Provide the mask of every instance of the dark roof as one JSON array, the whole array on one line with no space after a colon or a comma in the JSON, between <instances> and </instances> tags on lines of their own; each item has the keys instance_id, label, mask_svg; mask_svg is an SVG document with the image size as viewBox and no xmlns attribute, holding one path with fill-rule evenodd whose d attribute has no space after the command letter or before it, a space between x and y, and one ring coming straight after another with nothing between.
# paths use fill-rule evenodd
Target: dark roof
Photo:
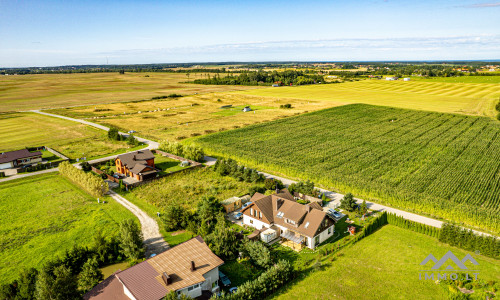
<instances>
[{"instance_id":1,"label":"dark roof","mask_svg":"<svg viewBox=\"0 0 500 300\"><path fill-rule=\"evenodd\" d=\"M99 284L84 296L84 300L97 299L110 299L115 300L115 298L105 297L114 293L123 293L124 286L136 299L147 300L158 300L163 298L167 293L188 287L201 282L205 281L204 274L225 263L211 251L201 237L198 236L169 249L168 250L130 268L123 271L117 272L112 276L116 277L116 282L120 283L121 291L114 285L115 279L106 279L109 283ZM162 278L162 273L166 273L173 281L167 286ZM195 264L195 270L191 271L191 264L192 260ZM126 299L129 300L128 298L116 298L116 300Z\"/></svg>"},{"instance_id":2,"label":"dark roof","mask_svg":"<svg viewBox=\"0 0 500 300\"><path fill-rule=\"evenodd\" d=\"M6 152L0 154L0 163L5 163L17 160L18 159L27 158L37 156L42 156L42 154L40 151L30 152L30 151L26 149L21 149L23 150L18 150L14 151Z\"/></svg>"},{"instance_id":3,"label":"dark roof","mask_svg":"<svg viewBox=\"0 0 500 300\"><path fill-rule=\"evenodd\" d=\"M115 275L116 273L110 276L104 280L96 286L90 291L86 293L83 297L84 300L94 299L97 300L130 300L130 298L125 295L123 286L119 280Z\"/></svg>"},{"instance_id":4,"label":"dark roof","mask_svg":"<svg viewBox=\"0 0 500 300\"><path fill-rule=\"evenodd\" d=\"M141 150L124 154L117 156L117 157L132 173L137 174L143 171L147 167L147 160L155 158L154 154L148 149L144 149L146 150Z\"/></svg>"},{"instance_id":5,"label":"dark roof","mask_svg":"<svg viewBox=\"0 0 500 300\"><path fill-rule=\"evenodd\" d=\"M275 224L285 227L309 237L314 237L321 226L322 221L328 216L322 209L318 203L314 203L303 205L295 201L294 198L287 189L284 189L275 194L266 196L257 193L251 198L252 203L241 212L255 219L255 217L250 215L250 207L261 211L263 216L262 221L270 225ZM284 222L286 218L297 223L298 226ZM280 217L277 216L279 212L283 215Z\"/></svg>"}]
</instances>

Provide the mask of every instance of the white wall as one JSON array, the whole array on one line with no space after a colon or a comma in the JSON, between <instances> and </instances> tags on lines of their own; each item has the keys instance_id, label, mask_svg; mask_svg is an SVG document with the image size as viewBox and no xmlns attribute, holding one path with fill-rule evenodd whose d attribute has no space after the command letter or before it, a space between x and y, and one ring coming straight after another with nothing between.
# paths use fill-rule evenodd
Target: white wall
<instances>
[{"instance_id":1,"label":"white wall","mask_svg":"<svg viewBox=\"0 0 500 300\"><path fill-rule=\"evenodd\" d=\"M331 229L331 233L329 235L328 232L328 228L327 228L318 235L317 236L319 236L319 243L318 245L326 240L332 236L334 235L335 229L334 225L333 225L329 227ZM317 245L316 246L315 241L316 235L315 237L311 238L308 238L308 242L309 248L314 249Z\"/></svg>"},{"instance_id":2,"label":"white wall","mask_svg":"<svg viewBox=\"0 0 500 300\"><path fill-rule=\"evenodd\" d=\"M246 215L243 215L243 224L253 227L260 230L261 229L264 227L268 228L271 226L259 220ZM253 221L253 223L250 223L250 221Z\"/></svg>"},{"instance_id":3,"label":"white wall","mask_svg":"<svg viewBox=\"0 0 500 300\"><path fill-rule=\"evenodd\" d=\"M219 279L219 271L218 267L208 272L203 275L206 280L206 283L207 289L212 290L212 284L213 282L217 282Z\"/></svg>"},{"instance_id":4,"label":"white wall","mask_svg":"<svg viewBox=\"0 0 500 300\"><path fill-rule=\"evenodd\" d=\"M7 169L12 168L12 164L9 162L10 163L6 163L0 164L0 170L3 169Z\"/></svg>"}]
</instances>

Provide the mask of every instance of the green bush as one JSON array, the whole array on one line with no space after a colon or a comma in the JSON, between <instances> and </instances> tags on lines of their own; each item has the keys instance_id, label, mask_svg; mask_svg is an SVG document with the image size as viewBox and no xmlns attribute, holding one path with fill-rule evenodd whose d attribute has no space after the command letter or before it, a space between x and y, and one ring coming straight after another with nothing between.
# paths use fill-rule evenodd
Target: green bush
<instances>
[{"instance_id":1,"label":"green bush","mask_svg":"<svg viewBox=\"0 0 500 300\"><path fill-rule=\"evenodd\" d=\"M163 141L160 145L160 150L191 160L199 162L203 161L205 154L202 148L192 145L184 145L177 142Z\"/></svg>"},{"instance_id":2,"label":"green bush","mask_svg":"<svg viewBox=\"0 0 500 300\"><path fill-rule=\"evenodd\" d=\"M269 250L262 242L258 241L247 241L243 244L242 249L243 255L249 257L254 264L259 267L263 268L267 268L271 263L271 255Z\"/></svg>"},{"instance_id":3,"label":"green bush","mask_svg":"<svg viewBox=\"0 0 500 300\"><path fill-rule=\"evenodd\" d=\"M92 175L92 173L87 173L84 171L77 168L69 163L70 162L65 161L59 165L59 170L60 174L67 178L71 181L76 184L82 188L90 194L95 197L103 197L109 188L106 182L101 178Z\"/></svg>"},{"instance_id":4,"label":"green bush","mask_svg":"<svg viewBox=\"0 0 500 300\"><path fill-rule=\"evenodd\" d=\"M288 282L295 276L293 268L289 261L285 260L280 260L278 263L271 267L254 280L248 281L241 285L234 294L224 295L218 299L240 299L244 300L251 299L262 299L271 294Z\"/></svg>"}]
</instances>

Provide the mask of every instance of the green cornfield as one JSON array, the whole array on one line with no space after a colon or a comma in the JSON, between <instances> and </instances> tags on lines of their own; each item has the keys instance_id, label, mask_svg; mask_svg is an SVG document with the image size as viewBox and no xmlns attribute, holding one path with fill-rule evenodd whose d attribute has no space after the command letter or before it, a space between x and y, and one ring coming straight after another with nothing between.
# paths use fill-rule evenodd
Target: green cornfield
<instances>
[{"instance_id":1,"label":"green cornfield","mask_svg":"<svg viewBox=\"0 0 500 300\"><path fill-rule=\"evenodd\" d=\"M358 197L373 200L380 203L482 229L499 234L500 227L500 123L489 118L412 110L362 104L352 104L229 131L199 137L194 141L211 154L233 158L246 165L297 179L309 179L326 188L342 192L352 192Z\"/></svg>"}]
</instances>

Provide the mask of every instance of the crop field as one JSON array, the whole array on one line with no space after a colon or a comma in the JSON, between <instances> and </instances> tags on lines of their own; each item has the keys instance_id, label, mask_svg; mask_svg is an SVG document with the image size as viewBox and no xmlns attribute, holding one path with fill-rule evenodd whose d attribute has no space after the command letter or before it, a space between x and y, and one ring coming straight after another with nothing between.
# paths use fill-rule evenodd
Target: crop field
<instances>
[{"instance_id":1,"label":"crop field","mask_svg":"<svg viewBox=\"0 0 500 300\"><path fill-rule=\"evenodd\" d=\"M99 230L106 236L114 235L118 229L118 224L121 220L135 217L130 212L110 198L106 204L97 204L96 200L56 173L47 174L0 183L0 248L0 284L16 279L20 270L31 267L40 267L46 262L70 249L74 245L90 245L94 234Z\"/></svg>"},{"instance_id":2,"label":"crop field","mask_svg":"<svg viewBox=\"0 0 500 300\"><path fill-rule=\"evenodd\" d=\"M404 209L500 233L500 142L500 123L490 118L438 113L358 104L353 104L324 110L197 138L193 140L212 154L231 157L246 165L300 179L309 179L327 188L343 192L351 192L357 196Z\"/></svg>"},{"instance_id":3,"label":"crop field","mask_svg":"<svg viewBox=\"0 0 500 300\"><path fill-rule=\"evenodd\" d=\"M189 80L185 73L126 73L121 75L117 73L93 73L59 74L22 75L16 76L0 76L0 112L52 108L94 104L98 104L146 99L157 96L162 96L174 93L181 94L189 94L236 90L253 89L258 87L238 86L216 86L181 83ZM189 81L206 75L199 73L190 74Z\"/></svg>"},{"instance_id":4,"label":"crop field","mask_svg":"<svg viewBox=\"0 0 500 300\"><path fill-rule=\"evenodd\" d=\"M435 257L440 257L450 250L460 259L470 253L480 265L476 267L469 262L465 264L471 269L475 270L479 269L478 279L486 282L500 278L500 262L494 259L481 256L443 244L428 236L403 229L391 225L387 225L376 232L343 251L344 256L338 256L335 260L326 262L323 270L313 272L303 278L293 281L271 299L448 299L448 287L443 284L438 284L432 280L419 280L419 271L423 267L418 264L431 252ZM472 295L478 295L477 291Z\"/></svg>"},{"instance_id":5,"label":"crop field","mask_svg":"<svg viewBox=\"0 0 500 300\"><path fill-rule=\"evenodd\" d=\"M367 80L337 84L313 85L308 86L268 88L248 91L234 92L238 94L253 95L261 97L285 98L290 98L332 102L338 105L356 103L362 103L441 112L459 113L477 115L495 116L494 107L500 95L500 86L497 82L487 83L463 83L441 82L437 78L436 81L429 82L425 81L411 81L407 82L401 81Z\"/></svg>"},{"instance_id":6,"label":"crop field","mask_svg":"<svg viewBox=\"0 0 500 300\"><path fill-rule=\"evenodd\" d=\"M124 151L129 148L128 143L113 141L108 139L104 131L93 127L74 122L32 113L8 113L4 114L0 114L0 152L11 151L33 146L47 146L51 147L72 159L78 158L84 156L88 158Z\"/></svg>"},{"instance_id":7,"label":"crop field","mask_svg":"<svg viewBox=\"0 0 500 300\"><path fill-rule=\"evenodd\" d=\"M135 130L137 136L149 138L156 140L178 140L198 135L202 135L212 132L226 130L294 115L309 111L332 107L334 103L323 101L295 100L286 99L282 101L272 98L252 97L227 93L212 93L201 95L197 95L172 99L155 100L140 102L119 103L49 110L49 112L76 118L84 119L104 125L110 125L120 128L124 131ZM291 109L279 109L280 105L289 103L293 105ZM241 111L245 105L249 105L254 111L246 112ZM220 108L231 104L233 108Z\"/></svg>"},{"instance_id":8,"label":"crop field","mask_svg":"<svg viewBox=\"0 0 500 300\"><path fill-rule=\"evenodd\" d=\"M495 76L471 76L449 77L436 77L426 78L416 77L412 77L412 80L418 80L428 82L436 82L459 83L479 83L496 84L500 84L500 73L496 73L498 74Z\"/></svg>"}]
</instances>

